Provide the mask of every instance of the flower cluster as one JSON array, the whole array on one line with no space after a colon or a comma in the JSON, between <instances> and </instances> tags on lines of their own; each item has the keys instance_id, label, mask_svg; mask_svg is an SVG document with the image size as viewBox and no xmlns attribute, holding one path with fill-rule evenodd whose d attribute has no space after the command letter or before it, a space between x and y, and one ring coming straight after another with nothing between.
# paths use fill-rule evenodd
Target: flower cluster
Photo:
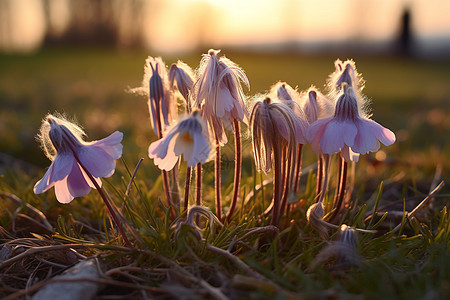
<instances>
[{"instance_id":1,"label":"flower cluster","mask_svg":"<svg viewBox=\"0 0 450 300\"><path fill-rule=\"evenodd\" d=\"M201 58L199 67L194 70L180 60L171 66L169 71L161 58L148 57L145 63L143 85L130 91L148 96L150 123L157 137L148 147L148 155L160 169L168 204L174 217L181 213L179 203L170 196L179 193L178 168L186 166L184 209L188 209L191 172L195 167L196 178L196 204L201 205L202 177L202 166L214 155L211 144L215 144L215 213L218 220L222 222L221 179L221 148L227 141L227 129L234 134L235 146L235 167L232 197L226 217L228 221L232 218L240 193L241 162L242 158L240 122L248 123L256 169L260 172L273 173L273 201L264 214L272 214L271 224L277 225L291 204L299 202L298 193L303 146L310 143L312 149L318 156L316 202L308 209L307 220L325 238L333 220L341 211L346 192L347 162L358 162L360 155L377 151L381 143L387 146L395 142L395 133L370 119L367 97L363 93L364 81L353 60L335 62L335 71L327 78L328 93L323 94L314 86L303 92L299 92L287 83L281 81L273 85L267 94L255 96L248 101L240 84L251 87L243 69L229 59L219 55L221 50L211 50ZM37 182L34 188L36 194L42 193L53 187L59 202L68 203L76 197L85 196L94 187L99 191L127 243L127 239L113 208L103 193L101 177L110 177L114 172L117 160L122 156L122 133L118 131L99 141L85 142L82 128L59 116L47 115L43 121L40 132L40 139L45 152L52 162L42 179ZM334 200L325 207L328 183L330 158L334 153L338 156L339 169ZM185 117L178 117L178 106L184 106ZM177 99L183 100L181 105L177 103ZM328 220L323 219L328 213Z\"/></svg>"}]
</instances>

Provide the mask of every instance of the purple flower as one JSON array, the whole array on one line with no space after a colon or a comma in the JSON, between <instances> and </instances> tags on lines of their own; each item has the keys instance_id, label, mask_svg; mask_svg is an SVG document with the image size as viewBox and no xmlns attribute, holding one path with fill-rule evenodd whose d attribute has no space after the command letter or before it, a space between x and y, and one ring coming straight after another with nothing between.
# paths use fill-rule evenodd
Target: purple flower
<instances>
[{"instance_id":1,"label":"purple flower","mask_svg":"<svg viewBox=\"0 0 450 300\"><path fill-rule=\"evenodd\" d=\"M316 88L312 85L306 92L302 94L301 98L302 107L307 119L310 124L319 119L329 116L333 114L333 109L331 101L325 96Z\"/></svg>"},{"instance_id":2,"label":"purple flower","mask_svg":"<svg viewBox=\"0 0 450 300\"><path fill-rule=\"evenodd\" d=\"M328 97L335 103L339 97L342 93L345 85L346 86L352 87L354 93L355 93L358 104L358 112L360 116L365 117L370 116L370 110L368 106L370 103L367 98L362 92L365 86L365 81L362 76L362 74L357 71L355 62L352 60L347 60L344 62L338 59L335 62L335 71L331 74L330 74L327 82L328 84L329 92Z\"/></svg>"},{"instance_id":3,"label":"purple flower","mask_svg":"<svg viewBox=\"0 0 450 300\"><path fill-rule=\"evenodd\" d=\"M256 101L253 106L250 118L250 128L252 136L252 143L256 166L258 171L264 171L266 174L272 167L272 153L273 147L286 143L291 147L299 143L303 145L307 143L305 135L306 129L308 124L294 113L294 111L282 103L274 102L269 98L266 98L262 101Z\"/></svg>"},{"instance_id":4,"label":"purple flower","mask_svg":"<svg viewBox=\"0 0 450 300\"><path fill-rule=\"evenodd\" d=\"M344 91L337 101L334 116L327 117L316 121L310 125L307 131L307 139L311 142L312 148L316 153L334 154L341 151L343 156L346 161L357 161L360 154L365 154L369 152L376 152L379 148L379 141L387 146L393 144L396 138L393 132L385 128L376 122L365 117L361 117L359 113L357 96L352 87L348 87L345 83Z\"/></svg>"},{"instance_id":5,"label":"purple flower","mask_svg":"<svg viewBox=\"0 0 450 300\"><path fill-rule=\"evenodd\" d=\"M291 110L286 111L289 115L291 111L295 113L294 115L290 114L294 122L295 132L296 138L296 142L302 144L307 144L306 135L306 130L309 125L307 118L305 114L299 104L300 100L300 96L297 91L293 89L290 85L284 82L279 82L272 87L269 95L275 100L274 103L278 103L282 104L286 106ZM284 133L283 137L287 137L287 133Z\"/></svg>"},{"instance_id":6,"label":"purple flower","mask_svg":"<svg viewBox=\"0 0 450 300\"><path fill-rule=\"evenodd\" d=\"M192 167L200 163L204 164L208 159L210 151L209 145L204 123L200 116L200 111L195 111L188 117L180 121L170 129L168 133L161 139L151 144L149 148L149 156L160 169L168 171L172 169L178 161L178 158L182 155L188 166Z\"/></svg>"},{"instance_id":7,"label":"purple flower","mask_svg":"<svg viewBox=\"0 0 450 300\"><path fill-rule=\"evenodd\" d=\"M145 62L144 75L141 87L131 89L130 92L141 94L149 97L149 101L148 103L150 114L150 120L154 131L158 136L157 125L157 120L158 114L161 121L161 131L164 131L164 126L168 126L176 119L177 113L176 102L169 85L170 85L166 67L164 63L160 57L154 58L149 56Z\"/></svg>"},{"instance_id":8,"label":"purple flower","mask_svg":"<svg viewBox=\"0 0 450 300\"><path fill-rule=\"evenodd\" d=\"M217 58L220 50L211 50L207 54L203 56L199 69L199 76L196 86L196 107L202 108L202 112L210 127L217 136L221 145L225 144L227 140L224 129L224 124L231 129L231 122L234 120L246 122L247 117L244 102L245 97L240 84L241 80L250 90L250 84L243 70L230 60L224 57Z\"/></svg>"},{"instance_id":9,"label":"purple flower","mask_svg":"<svg viewBox=\"0 0 450 300\"><path fill-rule=\"evenodd\" d=\"M80 162L93 177L100 187L102 183L99 177L109 177L115 172L115 160L120 158L122 154L122 147L121 143L123 136L122 132L117 131L102 140L90 142L86 142L82 139L85 135L81 128L74 124L62 118L56 117L52 115L48 115L43 122L40 131L40 137L43 148L47 156L52 162L49 168L42 179L37 182L34 187L34 192L38 194L42 193L55 186L55 193L58 201L62 203L69 203L76 197L81 197L87 195L94 186L86 173L79 163Z\"/></svg>"},{"instance_id":10,"label":"purple flower","mask_svg":"<svg viewBox=\"0 0 450 300\"><path fill-rule=\"evenodd\" d=\"M188 65L181 61L179 61L175 64L172 64L169 71L169 79L170 85L173 90L178 90L181 95L186 103L187 107L186 111L189 113L192 109L190 101L190 95L192 91L196 78L192 70Z\"/></svg>"}]
</instances>

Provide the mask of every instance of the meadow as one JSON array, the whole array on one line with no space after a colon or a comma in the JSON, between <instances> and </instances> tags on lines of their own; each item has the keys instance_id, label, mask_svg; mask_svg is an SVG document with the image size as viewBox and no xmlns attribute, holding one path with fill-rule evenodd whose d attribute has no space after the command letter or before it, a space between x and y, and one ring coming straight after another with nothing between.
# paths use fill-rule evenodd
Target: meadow
<instances>
[{"instance_id":1,"label":"meadow","mask_svg":"<svg viewBox=\"0 0 450 300\"><path fill-rule=\"evenodd\" d=\"M377 233L358 233L354 263L343 263L325 251L339 238L336 229L324 241L307 222L306 211L314 201L316 155L305 145L299 193L292 208L276 228L263 213L271 201L272 183L266 183L272 176L256 172L247 126L242 127L243 169L240 196L236 214L230 222L219 227L208 212L200 230L190 226L184 213L173 219L165 202L160 171L147 156L148 145L157 139L151 128L146 98L126 92L141 84L145 57L153 53L101 48L63 48L53 47L27 56L0 54L0 296L13 298L31 295L81 258L94 256L104 273L93 282L103 285L96 298L109 299L115 296L140 298L221 299L349 298L442 299L450 297L450 218L447 211L448 187L440 189L414 218L405 217L442 181L448 182L450 141L450 61L426 60L393 56L381 57L358 55L354 56L251 53L222 50L224 54L244 69L251 85L249 96L268 91L271 86L281 80L304 91L313 84L324 92L324 85L336 59L354 59L366 82L364 92L371 100L373 118L396 134L398 140L394 144L362 157L355 167L352 205L338 223L364 229L377 230ZM135 248L124 247L114 233L102 202L95 191L68 204L57 203L53 190L36 196L32 189L50 164L35 138L44 115L57 111L75 119L83 126L90 140L101 139L116 130L123 132L123 154L112 177L103 179L104 186L129 223L128 230L135 241ZM230 202L233 185L233 138L222 151L222 192L225 211ZM207 162L203 168L203 204L214 213L214 162ZM179 59L196 69L201 58L200 52L187 55L162 57L168 66ZM140 158L144 159L130 187L131 175ZM65 243L74 249L78 256L64 248ZM183 163L178 176L186 177ZM332 175L330 185L332 191L336 180ZM400 230L392 230L401 223Z\"/></svg>"}]
</instances>

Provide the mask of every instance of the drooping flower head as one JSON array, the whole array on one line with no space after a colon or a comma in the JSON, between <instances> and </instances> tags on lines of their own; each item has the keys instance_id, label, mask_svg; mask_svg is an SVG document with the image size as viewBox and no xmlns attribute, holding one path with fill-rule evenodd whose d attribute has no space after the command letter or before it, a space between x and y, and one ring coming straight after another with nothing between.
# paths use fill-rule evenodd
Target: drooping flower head
<instances>
[{"instance_id":1,"label":"drooping flower head","mask_svg":"<svg viewBox=\"0 0 450 300\"><path fill-rule=\"evenodd\" d=\"M120 132L116 131L108 137L98 141L88 142L84 141L85 134L80 127L62 118L50 114L44 118L40 131L39 138L41 142L43 150L52 163L42 179L35 184L34 188L34 192L38 194L42 193L54 186L56 195L58 201L62 203L69 203L76 197L81 197L86 195L94 185L89 178L84 168L91 174L98 185L101 186L101 182L100 177L109 177L115 172L115 160L120 158L122 154L122 147L121 142L124 135Z\"/></svg>"},{"instance_id":2,"label":"drooping flower head","mask_svg":"<svg viewBox=\"0 0 450 300\"><path fill-rule=\"evenodd\" d=\"M158 135L157 117L159 118L162 126L161 131L164 131L165 127L170 125L176 118L177 114L176 102L170 88L167 70L164 63L160 57L154 58L149 56L145 62L144 75L141 87L131 89L131 92L148 96L149 100L148 104L150 113L150 120L155 133Z\"/></svg>"},{"instance_id":3,"label":"drooping flower head","mask_svg":"<svg viewBox=\"0 0 450 300\"><path fill-rule=\"evenodd\" d=\"M332 85L331 88L337 90L338 94L343 88L343 84L345 83L353 88L357 92L361 92L364 88L364 80L361 74L357 71L355 62L352 60L347 60L343 62L339 59L337 59L334 64L335 64L335 70L329 77L329 84Z\"/></svg>"},{"instance_id":4,"label":"drooping flower head","mask_svg":"<svg viewBox=\"0 0 450 300\"><path fill-rule=\"evenodd\" d=\"M191 115L175 124L162 139L152 143L149 148L149 156L160 169L168 171L172 169L176 164L180 156L183 155L183 158L189 167L193 167L199 163L203 164L208 160L210 151L207 133L204 122L200 115L200 111L196 110Z\"/></svg>"},{"instance_id":5,"label":"drooping flower head","mask_svg":"<svg viewBox=\"0 0 450 300\"><path fill-rule=\"evenodd\" d=\"M358 105L359 114L364 117L369 117L369 100L364 96L362 92L365 86L365 82L361 74L357 71L355 62L352 60L347 60L343 63L339 58L335 62L335 71L329 75L328 81L329 95L328 95L332 100L336 101L343 91L344 86L348 86L352 87L353 91L357 95Z\"/></svg>"},{"instance_id":6,"label":"drooping flower head","mask_svg":"<svg viewBox=\"0 0 450 300\"><path fill-rule=\"evenodd\" d=\"M288 84L286 82L282 82L280 81L271 87L270 93L271 97L273 97L281 101L292 101L296 98L298 97L298 93Z\"/></svg>"},{"instance_id":7,"label":"drooping flower head","mask_svg":"<svg viewBox=\"0 0 450 300\"><path fill-rule=\"evenodd\" d=\"M186 110L189 114L192 109L190 101L190 97L196 78L194 73L190 67L182 61L178 61L176 64L172 64L169 70L169 79L170 85L173 90L178 90L181 95L186 103Z\"/></svg>"},{"instance_id":8,"label":"drooping flower head","mask_svg":"<svg viewBox=\"0 0 450 300\"><path fill-rule=\"evenodd\" d=\"M332 115L334 112L334 108L332 103L330 99L324 95L315 87L311 86L306 92L302 93L300 102L307 119L310 124L319 119Z\"/></svg>"},{"instance_id":9,"label":"drooping flower head","mask_svg":"<svg viewBox=\"0 0 450 300\"><path fill-rule=\"evenodd\" d=\"M227 140L224 129L224 124L231 128L230 124L234 120L246 122L247 117L244 102L245 97L240 82L242 81L250 90L250 85L244 71L232 61L224 57L218 57L220 50L211 50L207 54L203 55L198 72L198 79L195 89L195 104L198 108L202 108L202 112L210 127L219 140L222 146Z\"/></svg>"},{"instance_id":10,"label":"drooping flower head","mask_svg":"<svg viewBox=\"0 0 450 300\"><path fill-rule=\"evenodd\" d=\"M312 148L316 153L334 154L340 152L346 161L357 161L360 154L365 154L369 152L376 152L379 148L379 141L387 146L395 143L395 136L393 132L385 128L376 122L366 117L360 116L357 96L352 87L345 85L343 91L336 104L335 112L334 116L332 116L320 119L311 124L307 131L307 139L311 142Z\"/></svg>"},{"instance_id":11,"label":"drooping flower head","mask_svg":"<svg viewBox=\"0 0 450 300\"><path fill-rule=\"evenodd\" d=\"M279 82L272 86L269 94L271 99L275 102L280 103L289 107L295 114L294 119L295 131L297 136L296 141L302 141L298 143L305 144L306 142L306 129L309 125L307 118L303 110L299 105L300 99L299 93L295 90L288 84L284 82Z\"/></svg>"},{"instance_id":12,"label":"drooping flower head","mask_svg":"<svg viewBox=\"0 0 450 300\"><path fill-rule=\"evenodd\" d=\"M252 138L252 143L256 166L258 171L264 171L266 174L272 167L272 149L279 146L283 143L294 149L298 143L305 144L306 138L303 133L306 132L307 123L296 115L292 109L282 103L274 102L268 97L263 100L255 101L252 108L250 118L250 127Z\"/></svg>"},{"instance_id":13,"label":"drooping flower head","mask_svg":"<svg viewBox=\"0 0 450 300\"><path fill-rule=\"evenodd\" d=\"M302 109L299 105L300 97L299 93L288 84L280 81L275 84L271 87L269 95L271 99L282 104L286 105L294 111L297 115L306 120L306 117Z\"/></svg>"}]
</instances>

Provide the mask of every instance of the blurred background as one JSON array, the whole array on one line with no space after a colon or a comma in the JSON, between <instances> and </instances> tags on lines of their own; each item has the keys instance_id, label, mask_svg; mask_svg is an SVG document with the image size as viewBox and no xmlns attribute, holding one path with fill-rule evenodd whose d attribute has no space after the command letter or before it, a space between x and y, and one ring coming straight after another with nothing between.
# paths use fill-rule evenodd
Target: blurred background
<instances>
[{"instance_id":1,"label":"blurred background","mask_svg":"<svg viewBox=\"0 0 450 300\"><path fill-rule=\"evenodd\" d=\"M0 0L0 173L20 169L29 170L36 167L39 173L48 163L35 139L42 118L49 112L59 111L77 119L85 128L90 139L100 139L118 128L125 133L125 159L134 164L139 156L146 157L147 146L155 139L149 125L146 99L128 94L127 88L140 86L143 74L144 59L148 56L162 56L168 66L180 58L196 69L203 53L210 48L220 48L224 54L245 69L252 86L248 95L264 92L280 79L303 91L314 84L324 92L327 77L334 69L334 60L353 58L366 81L365 93L372 101L374 119L396 132L398 143L364 159L368 170L375 169L381 161L397 175L401 173L431 180L437 166L449 167L446 153L450 153L450 86L450 1L444 0L148 0ZM306 158L313 162L315 157Z\"/></svg>"},{"instance_id":2,"label":"blurred background","mask_svg":"<svg viewBox=\"0 0 450 300\"><path fill-rule=\"evenodd\" d=\"M242 48L281 50L295 50L308 52L327 51L331 49L364 51L377 54L395 51L407 51L420 56L440 55L447 56L450 43L450 0L319 0L146 0L0 0L0 50L7 52L30 52L49 44L101 44L120 47L140 47L162 53L179 53L207 47L219 47L230 46Z\"/></svg>"}]
</instances>

